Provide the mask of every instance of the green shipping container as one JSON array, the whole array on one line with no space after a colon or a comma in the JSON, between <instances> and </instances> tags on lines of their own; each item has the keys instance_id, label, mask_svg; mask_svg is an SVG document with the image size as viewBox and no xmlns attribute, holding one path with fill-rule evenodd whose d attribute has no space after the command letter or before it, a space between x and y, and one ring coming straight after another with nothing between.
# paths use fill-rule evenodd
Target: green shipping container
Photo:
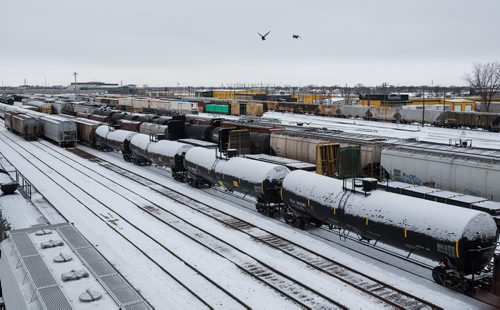
<instances>
[{"instance_id":1,"label":"green shipping container","mask_svg":"<svg viewBox=\"0 0 500 310\"><path fill-rule=\"evenodd\" d=\"M229 105L213 104L206 104L205 107L205 112L210 113L229 114L230 114L230 107Z\"/></svg>"}]
</instances>

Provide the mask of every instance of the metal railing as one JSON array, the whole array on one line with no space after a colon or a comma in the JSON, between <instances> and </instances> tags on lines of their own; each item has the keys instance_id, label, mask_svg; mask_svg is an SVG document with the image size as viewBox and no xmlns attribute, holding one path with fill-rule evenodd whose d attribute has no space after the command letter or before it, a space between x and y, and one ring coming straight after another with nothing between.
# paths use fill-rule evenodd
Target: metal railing
<instances>
[{"instance_id":1,"label":"metal railing","mask_svg":"<svg viewBox=\"0 0 500 310\"><path fill-rule=\"evenodd\" d=\"M16 183L18 183L18 189L21 194L27 199L31 200L32 190L32 185L18 170L14 168L15 174Z\"/></svg>"}]
</instances>

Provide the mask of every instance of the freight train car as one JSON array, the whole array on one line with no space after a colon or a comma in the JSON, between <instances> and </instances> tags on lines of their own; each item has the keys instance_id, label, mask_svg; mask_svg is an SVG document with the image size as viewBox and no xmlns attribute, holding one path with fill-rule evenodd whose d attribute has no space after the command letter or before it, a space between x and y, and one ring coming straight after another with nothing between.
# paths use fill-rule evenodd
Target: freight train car
<instances>
[{"instance_id":1,"label":"freight train car","mask_svg":"<svg viewBox=\"0 0 500 310\"><path fill-rule=\"evenodd\" d=\"M103 125L98 127L95 131L96 137L96 147L102 150L112 150L117 151L122 153L123 157L126 161L132 161L132 153L129 147L130 141L134 135L138 134L137 133L124 130L115 129L107 125Z\"/></svg>"},{"instance_id":2,"label":"freight train car","mask_svg":"<svg viewBox=\"0 0 500 310\"><path fill-rule=\"evenodd\" d=\"M380 121L395 122L399 122L401 117L399 113L400 108L398 107L388 107L383 106L379 107L370 107L370 108L366 116L367 119L372 120Z\"/></svg>"},{"instance_id":3,"label":"freight train car","mask_svg":"<svg viewBox=\"0 0 500 310\"><path fill-rule=\"evenodd\" d=\"M436 125L443 111L433 110L429 110L427 109L423 111L422 109L399 109L400 119L400 123L421 123L423 118L426 124Z\"/></svg>"},{"instance_id":4,"label":"freight train car","mask_svg":"<svg viewBox=\"0 0 500 310\"><path fill-rule=\"evenodd\" d=\"M69 120L65 118L53 116L44 116L39 118L41 125L41 134L46 138L53 141L61 146L68 147L74 146L77 141L77 130L75 122L73 120Z\"/></svg>"},{"instance_id":5,"label":"freight train car","mask_svg":"<svg viewBox=\"0 0 500 310\"><path fill-rule=\"evenodd\" d=\"M340 109L340 105L334 104L320 104L319 107L319 115L324 116L340 117L342 115Z\"/></svg>"},{"instance_id":6,"label":"freight train car","mask_svg":"<svg viewBox=\"0 0 500 310\"><path fill-rule=\"evenodd\" d=\"M240 157L224 158L218 157L216 151L203 148L196 147L189 150L185 156L184 165L190 177L189 182L194 186L201 184L215 185L217 184L231 190L250 194L257 198L257 210L262 213L267 214L273 217L279 214L281 198L280 195L281 183L283 178L291 171L283 166L257 161ZM240 168L245 166L245 171Z\"/></svg>"},{"instance_id":7,"label":"freight train car","mask_svg":"<svg viewBox=\"0 0 500 310\"><path fill-rule=\"evenodd\" d=\"M95 131L99 126L104 125L104 123L84 118L78 118L78 117L74 119L77 129L77 137L79 142L84 142L89 144L95 146L96 139L96 135Z\"/></svg>"},{"instance_id":8,"label":"freight train car","mask_svg":"<svg viewBox=\"0 0 500 310\"><path fill-rule=\"evenodd\" d=\"M479 128L484 129L490 131L496 132L500 131L500 114L498 113L463 112L444 111L438 119L437 124L439 126L447 127L452 128L467 127L473 129Z\"/></svg>"},{"instance_id":9,"label":"freight train car","mask_svg":"<svg viewBox=\"0 0 500 310\"><path fill-rule=\"evenodd\" d=\"M349 105L344 105L340 106L340 115L341 117L350 118L355 118L366 119L370 116L369 115L370 108L365 106Z\"/></svg>"},{"instance_id":10,"label":"freight train car","mask_svg":"<svg viewBox=\"0 0 500 310\"><path fill-rule=\"evenodd\" d=\"M375 240L442 262L433 272L434 280L441 284L453 283L453 287L458 287L465 292L471 290L472 284L465 276L478 272L489 263L495 251L497 236L496 224L490 215L476 210L464 209L438 203L376 190L372 190L371 181L367 180L358 188L353 184L303 171L299 170L289 173L283 182L282 189L283 201L289 212L284 216L288 223L303 227L309 222L330 225L355 232L367 240Z\"/></svg>"},{"instance_id":11,"label":"freight train car","mask_svg":"<svg viewBox=\"0 0 500 310\"><path fill-rule=\"evenodd\" d=\"M276 102L274 106L274 110L280 112L285 112L301 114L318 114L319 112L319 104L305 103L282 102L281 102Z\"/></svg>"},{"instance_id":12,"label":"freight train car","mask_svg":"<svg viewBox=\"0 0 500 310\"><path fill-rule=\"evenodd\" d=\"M349 145L360 145L360 152L359 165L364 176L378 176L380 171L380 164L381 152L385 139L361 134L351 134L338 131L315 129L309 130L285 130L272 132L270 144L274 155L290 158L316 164L316 146L325 143L339 143L341 147L346 147Z\"/></svg>"},{"instance_id":13,"label":"freight train car","mask_svg":"<svg viewBox=\"0 0 500 310\"><path fill-rule=\"evenodd\" d=\"M500 152L495 150L484 150L426 143L418 143L414 142L388 146L383 149L381 155L381 165L391 176L392 180L434 187L470 195L485 197L491 200L500 201L500 194L498 190L498 184L500 184Z\"/></svg>"},{"instance_id":14,"label":"freight train car","mask_svg":"<svg viewBox=\"0 0 500 310\"><path fill-rule=\"evenodd\" d=\"M142 123L143 122L137 121L123 119L121 119L117 121L117 125L118 125L120 129L136 132L138 132L140 131L140 127Z\"/></svg>"},{"instance_id":15,"label":"freight train car","mask_svg":"<svg viewBox=\"0 0 500 310\"><path fill-rule=\"evenodd\" d=\"M168 136L168 125L162 125L154 123L145 122L140 125L139 132L143 134L150 135L163 135Z\"/></svg>"},{"instance_id":16,"label":"freight train car","mask_svg":"<svg viewBox=\"0 0 500 310\"><path fill-rule=\"evenodd\" d=\"M174 141L164 140L155 140L150 136L142 134L137 134L131 138L129 146L134 158L132 161L140 165L153 163L161 167L166 167L171 169L172 175L175 180L184 181L186 178L187 172L184 166L184 157L187 151L193 147L191 145Z\"/></svg>"},{"instance_id":17,"label":"freight train car","mask_svg":"<svg viewBox=\"0 0 500 310\"><path fill-rule=\"evenodd\" d=\"M37 140L41 133L41 128L40 121L36 118L32 117L28 115L16 112L6 112L4 118L5 127L15 133L27 140Z\"/></svg>"},{"instance_id":18,"label":"freight train car","mask_svg":"<svg viewBox=\"0 0 500 310\"><path fill-rule=\"evenodd\" d=\"M226 115L230 115L231 113L231 105L229 104L207 104L206 103L204 112L209 113L222 114Z\"/></svg>"}]
</instances>

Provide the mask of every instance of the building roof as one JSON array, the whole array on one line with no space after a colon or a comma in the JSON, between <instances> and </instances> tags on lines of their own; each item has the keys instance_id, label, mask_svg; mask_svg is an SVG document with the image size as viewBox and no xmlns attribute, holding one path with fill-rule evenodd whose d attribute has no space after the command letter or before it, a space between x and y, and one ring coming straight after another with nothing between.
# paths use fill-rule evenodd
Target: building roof
<instances>
[{"instance_id":1,"label":"building roof","mask_svg":"<svg viewBox=\"0 0 500 310\"><path fill-rule=\"evenodd\" d=\"M9 283L9 294L3 284L6 307L10 309L9 302L13 300L17 303L16 309L31 309L34 302L42 309L152 309L131 286L70 223L63 224L35 226L25 229L10 231L8 239L4 240L0 245L3 254L0 261L0 272L3 283ZM61 275L74 270L87 272L89 276L78 280L64 282ZM81 296L89 291L101 294L101 298L92 302L84 302L80 300ZM19 299L14 299L12 291L15 282L26 302L26 306L19 305ZM42 243L51 241L62 241L62 246L50 248L42 248ZM54 260L60 257L72 257L68 262L58 263Z\"/></svg>"}]
</instances>

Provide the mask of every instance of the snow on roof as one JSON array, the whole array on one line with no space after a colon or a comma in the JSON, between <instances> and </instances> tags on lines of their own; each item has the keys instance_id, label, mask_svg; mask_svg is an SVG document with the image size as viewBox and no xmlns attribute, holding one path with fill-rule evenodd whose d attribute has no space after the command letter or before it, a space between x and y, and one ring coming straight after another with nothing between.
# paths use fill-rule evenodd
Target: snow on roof
<instances>
[{"instance_id":1,"label":"snow on roof","mask_svg":"<svg viewBox=\"0 0 500 310\"><path fill-rule=\"evenodd\" d=\"M289 169L283 166L249 159L241 157L234 157L227 160L220 160L216 165L215 171L225 175L229 175L254 183L261 183L265 180L282 180L290 171Z\"/></svg>"},{"instance_id":2,"label":"snow on roof","mask_svg":"<svg viewBox=\"0 0 500 310\"><path fill-rule=\"evenodd\" d=\"M215 162L218 160L216 156L216 151L213 149L208 149L201 147L193 147L187 152L185 156L185 160L192 163L202 167L206 169L212 169Z\"/></svg>"},{"instance_id":3,"label":"snow on roof","mask_svg":"<svg viewBox=\"0 0 500 310\"><path fill-rule=\"evenodd\" d=\"M218 173L229 175L254 183L260 183L266 180L283 179L290 171L289 169L283 166L257 161L240 157L234 157L227 160L217 158L214 150L198 147L194 147L188 151L185 157L187 161L205 168L208 169L213 169Z\"/></svg>"},{"instance_id":4,"label":"snow on roof","mask_svg":"<svg viewBox=\"0 0 500 310\"><path fill-rule=\"evenodd\" d=\"M151 139L150 139L149 135L141 134L136 134L131 138L130 143L132 145L143 150L146 150L148 144L151 143Z\"/></svg>"},{"instance_id":5,"label":"snow on roof","mask_svg":"<svg viewBox=\"0 0 500 310\"><path fill-rule=\"evenodd\" d=\"M383 191L376 190L371 192L366 198L364 194L349 193L349 197L344 207L345 213L363 218L367 218L371 221L378 222L427 235L439 240L454 242L464 237L472 238L478 234L484 237L496 236L497 227L491 216L483 212L430 201ZM283 188L327 206L338 208L344 193L342 181L308 172L298 170L290 173L283 182Z\"/></svg>"},{"instance_id":6,"label":"snow on roof","mask_svg":"<svg viewBox=\"0 0 500 310\"><path fill-rule=\"evenodd\" d=\"M107 125L102 125L97 128L95 132L97 136L106 139L117 142L123 142L128 138L132 136L137 134L137 133L129 131L123 130L110 130L110 127Z\"/></svg>"},{"instance_id":7,"label":"snow on roof","mask_svg":"<svg viewBox=\"0 0 500 310\"><path fill-rule=\"evenodd\" d=\"M80 118L76 117L74 120L75 122L83 124L92 125L103 125L103 123L99 121L93 120L92 119Z\"/></svg>"},{"instance_id":8,"label":"snow on roof","mask_svg":"<svg viewBox=\"0 0 500 310\"><path fill-rule=\"evenodd\" d=\"M188 144L180 143L176 141L164 140L159 140L161 141L151 143L148 148L148 153L164 155L168 157L173 157L176 155L182 155L182 153L185 153L194 146Z\"/></svg>"},{"instance_id":9,"label":"snow on roof","mask_svg":"<svg viewBox=\"0 0 500 310\"><path fill-rule=\"evenodd\" d=\"M114 131L109 131L106 138L109 140L111 140L117 142L122 142L131 137L137 134L137 133L125 130L112 130Z\"/></svg>"},{"instance_id":10,"label":"snow on roof","mask_svg":"<svg viewBox=\"0 0 500 310\"><path fill-rule=\"evenodd\" d=\"M23 307L15 296L23 296L27 305L33 306L38 304L38 308L59 309L117 309L128 301L141 309L150 309L146 303L98 252L80 234L72 225L66 223L58 225L38 226L20 230L14 230L9 233L9 238L2 242L3 253L1 261L2 282L9 283L10 294L4 294L7 308ZM61 275L72 270L83 270L88 272L89 276L75 281L64 282ZM94 302L81 302L78 297L89 289L98 292L103 296ZM42 249L41 244L50 241L61 240L63 245L51 248ZM68 262L57 263L53 259L64 256L72 258ZM16 272L20 264L25 272ZM14 296L13 292L18 292Z\"/></svg>"},{"instance_id":11,"label":"snow on roof","mask_svg":"<svg viewBox=\"0 0 500 310\"><path fill-rule=\"evenodd\" d=\"M109 131L109 126L107 125L103 125L96 128L95 132L97 136L103 137L104 139Z\"/></svg>"}]
</instances>

